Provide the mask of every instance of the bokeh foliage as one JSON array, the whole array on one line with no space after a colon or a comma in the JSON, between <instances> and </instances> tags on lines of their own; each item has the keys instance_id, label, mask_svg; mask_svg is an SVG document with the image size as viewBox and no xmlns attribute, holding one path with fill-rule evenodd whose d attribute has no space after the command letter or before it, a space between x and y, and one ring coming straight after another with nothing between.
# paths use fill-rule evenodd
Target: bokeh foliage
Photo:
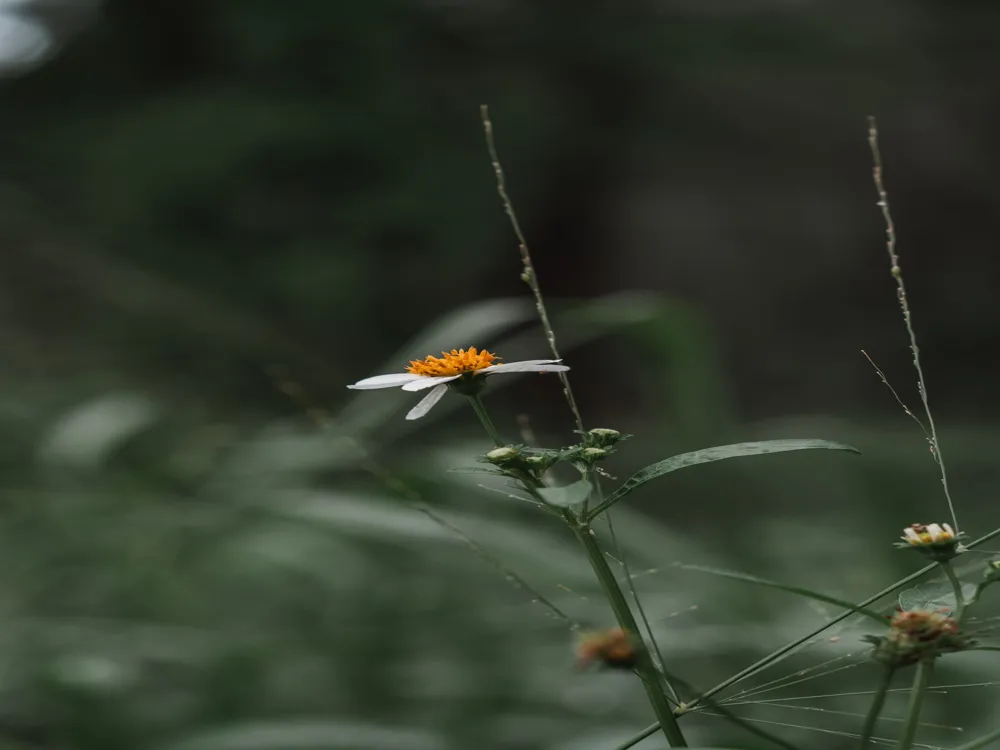
<instances>
[{"instance_id":1,"label":"bokeh foliage","mask_svg":"<svg viewBox=\"0 0 1000 750\"><path fill-rule=\"evenodd\" d=\"M858 445L864 456L776 456L690 470L646 488L615 509L618 535L673 667L704 688L830 615L790 597L670 570L673 560L719 565L861 598L917 564L888 546L904 524L945 516L927 446L855 352L869 348L914 406L905 346L885 269L863 138L863 115L878 113L911 286L963 526L974 532L990 529L1000 435L994 418L995 274L995 109L984 94L996 84L980 58L996 39L996 11L987 3L816 4L793 12L764 3L636 3L626 11L605 2L497 3L114 0L45 66L2 83L0 235L4 503L0 523L5 625L0 630L0 746L74 748L494 748L605 750L650 721L640 689L629 676L573 673L569 628L363 470L344 434L361 438L380 462L582 624L606 625L609 615L572 540L538 513L447 469L469 465L487 444L460 403L446 400L420 425L403 422L408 396L385 392L349 399L343 384L447 346L495 345L508 361L545 354L483 148L477 106L491 103L500 146L588 421L636 434L607 469L618 477L671 454L736 440L818 436ZM850 732L865 699L808 697L872 687L865 664L763 695L795 700L741 709L760 719ZM573 441L556 383L523 378L488 394L502 432L514 438L520 412L551 445ZM932 696L927 720L966 730L927 729L927 742L954 745L996 713L994 685ZM760 683L864 649L854 625L758 678ZM332 431L317 429L266 373L279 363L336 417ZM942 683L993 682L994 662L957 657L941 670ZM760 742L707 717L692 717L695 739L755 749ZM808 747L838 747L838 736L784 729Z\"/></svg>"}]
</instances>

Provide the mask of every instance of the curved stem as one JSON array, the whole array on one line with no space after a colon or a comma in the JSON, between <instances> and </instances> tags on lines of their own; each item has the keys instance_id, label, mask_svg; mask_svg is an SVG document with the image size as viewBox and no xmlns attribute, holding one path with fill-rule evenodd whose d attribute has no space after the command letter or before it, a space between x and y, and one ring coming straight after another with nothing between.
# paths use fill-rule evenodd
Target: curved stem
<instances>
[{"instance_id":1,"label":"curved stem","mask_svg":"<svg viewBox=\"0 0 1000 750\"><path fill-rule=\"evenodd\" d=\"M571 523L574 533L586 551L592 567L622 629L636 637L640 632L626 599L589 525L585 523L580 524L572 523L571 515L566 521ZM651 705L662 729L671 747L687 747L686 741L663 689L658 673L648 653L644 650L643 657L637 667Z\"/></svg>"},{"instance_id":2,"label":"curved stem","mask_svg":"<svg viewBox=\"0 0 1000 750\"><path fill-rule=\"evenodd\" d=\"M956 574L950 561L943 561L940 564L952 586L956 600L956 607L953 619L960 623L967 604L965 600L961 583Z\"/></svg>"},{"instance_id":3,"label":"curved stem","mask_svg":"<svg viewBox=\"0 0 1000 750\"><path fill-rule=\"evenodd\" d=\"M634 637L640 637L640 632L626 599L595 538L589 525L580 523L573 513L563 509L561 514L585 549L593 569L622 629ZM659 671L655 666L649 654L644 647L638 669L654 712L671 747L688 747L663 689ZM469 400L484 427L499 448L505 445L488 414L484 405L478 395L469 395ZM522 481L525 489L534 496L538 496L537 489L531 481Z\"/></svg>"},{"instance_id":4,"label":"curved stem","mask_svg":"<svg viewBox=\"0 0 1000 750\"><path fill-rule=\"evenodd\" d=\"M923 701L929 682L933 666L933 659L926 659L919 662L911 691L907 712L907 717L903 734L897 746L897 750L911 750L919 724Z\"/></svg>"},{"instance_id":5,"label":"curved stem","mask_svg":"<svg viewBox=\"0 0 1000 750\"><path fill-rule=\"evenodd\" d=\"M879 716L883 708L888 691L896 669L892 666L886 666L881 680L873 696L872 704L864 721L858 746L859 750L866 750L870 743Z\"/></svg>"},{"instance_id":6,"label":"curved stem","mask_svg":"<svg viewBox=\"0 0 1000 750\"><path fill-rule=\"evenodd\" d=\"M495 443L497 447L503 447L506 445L489 416L479 395L469 395L468 398L473 408L484 427Z\"/></svg>"},{"instance_id":7,"label":"curved stem","mask_svg":"<svg viewBox=\"0 0 1000 750\"><path fill-rule=\"evenodd\" d=\"M617 539L617 535L610 513L604 515L613 550L621 567L631 599L634 603L645 632L645 636L653 649L651 656L655 654L656 660L654 664L663 682L670 693L674 703L679 704L680 698L677 690L673 683L673 678L665 671L663 654L637 591L630 567L623 550ZM602 499L603 495L598 477L594 483L598 500ZM586 512L585 507L580 514L585 516Z\"/></svg>"}]
</instances>

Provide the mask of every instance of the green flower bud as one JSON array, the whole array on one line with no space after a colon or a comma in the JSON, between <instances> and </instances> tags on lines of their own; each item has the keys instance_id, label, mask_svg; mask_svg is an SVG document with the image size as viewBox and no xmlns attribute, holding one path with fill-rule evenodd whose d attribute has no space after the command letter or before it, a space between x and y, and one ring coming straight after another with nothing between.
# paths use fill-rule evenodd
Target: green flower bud
<instances>
[{"instance_id":1,"label":"green flower bud","mask_svg":"<svg viewBox=\"0 0 1000 750\"><path fill-rule=\"evenodd\" d=\"M508 446L502 446L494 449L486 453L485 457L488 462L498 466L507 466L520 461L520 453L516 448Z\"/></svg>"},{"instance_id":2,"label":"green flower bud","mask_svg":"<svg viewBox=\"0 0 1000 750\"><path fill-rule=\"evenodd\" d=\"M983 571L983 576L984 580L991 583L1000 580L1000 559L989 561Z\"/></svg>"},{"instance_id":3,"label":"green flower bud","mask_svg":"<svg viewBox=\"0 0 1000 750\"><path fill-rule=\"evenodd\" d=\"M595 428L587 432L585 437L587 444L598 448L609 447L621 440L623 436L619 431L608 428Z\"/></svg>"}]
</instances>

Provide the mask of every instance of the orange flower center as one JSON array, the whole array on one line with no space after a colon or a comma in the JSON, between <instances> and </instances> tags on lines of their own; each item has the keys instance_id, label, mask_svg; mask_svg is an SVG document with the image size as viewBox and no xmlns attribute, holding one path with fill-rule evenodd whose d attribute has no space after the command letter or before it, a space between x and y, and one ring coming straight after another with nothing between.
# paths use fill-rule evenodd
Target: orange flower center
<instances>
[{"instance_id":1,"label":"orange flower center","mask_svg":"<svg viewBox=\"0 0 1000 750\"><path fill-rule=\"evenodd\" d=\"M422 376L435 377L452 376L481 370L492 365L495 360L500 358L486 350L478 351L474 346L467 349L453 350L449 352L442 352L442 357L429 356L422 360L412 360L407 368L408 373Z\"/></svg>"}]
</instances>

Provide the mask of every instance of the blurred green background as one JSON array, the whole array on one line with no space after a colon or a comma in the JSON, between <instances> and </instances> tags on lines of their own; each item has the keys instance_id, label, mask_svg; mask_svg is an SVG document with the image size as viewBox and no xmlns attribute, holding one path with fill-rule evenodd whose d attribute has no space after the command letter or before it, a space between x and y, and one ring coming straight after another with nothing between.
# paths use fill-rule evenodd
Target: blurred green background
<instances>
[{"instance_id":1,"label":"blurred green background","mask_svg":"<svg viewBox=\"0 0 1000 750\"><path fill-rule=\"evenodd\" d=\"M489 102L500 150L586 422L636 434L606 468L621 480L651 460L713 444L774 437L820 437L854 443L864 454L791 454L717 464L671 475L634 494L614 512L622 547L672 668L703 689L836 613L789 596L669 569L673 560L717 564L861 598L919 565L890 546L904 524L949 519L927 444L858 351L869 351L912 408L919 405L871 182L865 115L879 116L887 184L960 524L975 535L998 526L997 282L1000 9L994 2L703 0L650 1L234 0L10 0L0 3L0 417L4 479L0 523L0 748L209 750L390 749L610 750L652 718L634 676L573 671L572 635L538 603L361 468L349 437L583 625L611 624L585 561L566 532L473 474L448 473L490 446L455 396L417 424L402 419L416 398L395 391L355 394L343 386L444 348L490 345L509 361L547 355L485 150L478 107ZM763 685L733 708L808 748L847 748L877 676L853 623L730 692ZM920 740L930 747L952 746L991 726L1000 704L1000 657L954 656L940 667L930 700ZM517 441L520 414L547 445L570 444L572 425L555 378L497 378L487 398L501 431ZM693 741L743 749L768 745L707 715L686 718ZM323 432L274 385L276 364L336 420ZM901 716L904 695L892 695L886 716Z\"/></svg>"}]
</instances>

